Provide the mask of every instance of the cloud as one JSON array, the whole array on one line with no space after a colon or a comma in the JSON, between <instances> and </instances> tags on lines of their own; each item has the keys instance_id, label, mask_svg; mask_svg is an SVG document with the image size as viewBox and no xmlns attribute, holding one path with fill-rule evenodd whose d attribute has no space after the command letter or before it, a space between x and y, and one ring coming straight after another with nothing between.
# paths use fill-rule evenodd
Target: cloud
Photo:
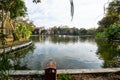
<instances>
[{"instance_id":1,"label":"cloud","mask_svg":"<svg viewBox=\"0 0 120 80\"><path fill-rule=\"evenodd\" d=\"M25 0L27 8L28 8L28 15L31 20L33 20L35 25L40 27L41 26L51 27L57 25L55 26L61 25L65 25L77 27L79 28L82 27L86 28L97 27L97 23L103 16L103 6L105 2L106 4L107 0L74 0L74 5L75 9L73 21L71 23L70 9L70 5L69 0L42 0L42 3L38 4L32 3L32 0L30 3L30 0Z\"/></svg>"}]
</instances>

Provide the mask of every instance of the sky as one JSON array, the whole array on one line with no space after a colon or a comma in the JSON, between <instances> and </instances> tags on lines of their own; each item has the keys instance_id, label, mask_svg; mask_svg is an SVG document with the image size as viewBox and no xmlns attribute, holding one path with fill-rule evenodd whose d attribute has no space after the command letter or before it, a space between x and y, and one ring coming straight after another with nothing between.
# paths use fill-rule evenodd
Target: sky
<instances>
[{"instance_id":1,"label":"sky","mask_svg":"<svg viewBox=\"0 0 120 80\"><path fill-rule=\"evenodd\" d=\"M73 0L74 2L74 16L72 21L71 22L70 4L69 0L42 0L42 2L37 4L33 3L32 0L25 0L26 5L28 12L27 11L28 15L28 18L33 21L33 23L37 26L35 27L40 27L44 26L45 28L49 28L55 26L61 26L68 25L69 27L86 28L86 29L93 28L97 28L98 26L98 21L99 21L103 18L104 14L104 9L103 7L105 3L107 3L108 0Z\"/></svg>"}]
</instances>

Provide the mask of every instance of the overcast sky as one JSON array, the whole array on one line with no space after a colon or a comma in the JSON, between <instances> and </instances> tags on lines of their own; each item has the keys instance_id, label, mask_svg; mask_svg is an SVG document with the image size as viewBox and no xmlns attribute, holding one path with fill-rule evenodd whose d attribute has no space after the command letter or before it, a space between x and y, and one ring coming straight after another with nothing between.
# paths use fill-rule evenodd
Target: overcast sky
<instances>
[{"instance_id":1,"label":"overcast sky","mask_svg":"<svg viewBox=\"0 0 120 80\"><path fill-rule=\"evenodd\" d=\"M74 12L74 16L73 21L71 21L70 10L70 4L69 0L42 0L42 3L37 4L33 3L32 4L32 0L25 0L27 8L28 8L28 16L30 20L32 20L37 27L45 26L47 28L55 26L63 25L67 25L71 27L75 27L80 28L82 27L87 28L95 28L99 26L97 24L99 20L103 17L104 13L103 7L104 5L108 0L73 0L74 2L74 8L75 8Z\"/></svg>"}]
</instances>

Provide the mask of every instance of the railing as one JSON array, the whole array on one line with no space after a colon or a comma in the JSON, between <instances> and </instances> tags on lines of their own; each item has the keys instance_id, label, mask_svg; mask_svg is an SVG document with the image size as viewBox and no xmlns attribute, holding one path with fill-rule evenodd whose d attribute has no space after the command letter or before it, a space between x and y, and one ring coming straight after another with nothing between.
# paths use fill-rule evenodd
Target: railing
<instances>
[{"instance_id":1,"label":"railing","mask_svg":"<svg viewBox=\"0 0 120 80\"><path fill-rule=\"evenodd\" d=\"M58 70L56 68L57 65L56 62L52 61L53 62L50 62L46 65L44 70L10 70L9 73L11 75L17 76L20 75L24 76L27 75L31 75L36 74L41 75L39 74L43 75L45 73L44 77L45 79L46 80L57 80L57 75L62 74L72 74L70 75L79 74L89 74L87 73L91 74L104 73L113 73L120 72L120 68L111 68L97 69L72 69Z\"/></svg>"}]
</instances>

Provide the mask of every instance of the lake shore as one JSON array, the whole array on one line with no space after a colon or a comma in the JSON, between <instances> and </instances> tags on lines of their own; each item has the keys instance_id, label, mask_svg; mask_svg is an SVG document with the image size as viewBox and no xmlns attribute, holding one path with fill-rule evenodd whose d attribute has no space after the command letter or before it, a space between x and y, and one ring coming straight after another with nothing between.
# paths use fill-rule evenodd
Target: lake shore
<instances>
[{"instance_id":1,"label":"lake shore","mask_svg":"<svg viewBox=\"0 0 120 80\"><path fill-rule=\"evenodd\" d=\"M32 41L21 41L23 42L18 42L12 43L8 45L5 45L3 49L3 46L0 47L0 54L2 54L2 53L5 49L5 53L12 52L13 52L20 49L24 48L32 44Z\"/></svg>"}]
</instances>

